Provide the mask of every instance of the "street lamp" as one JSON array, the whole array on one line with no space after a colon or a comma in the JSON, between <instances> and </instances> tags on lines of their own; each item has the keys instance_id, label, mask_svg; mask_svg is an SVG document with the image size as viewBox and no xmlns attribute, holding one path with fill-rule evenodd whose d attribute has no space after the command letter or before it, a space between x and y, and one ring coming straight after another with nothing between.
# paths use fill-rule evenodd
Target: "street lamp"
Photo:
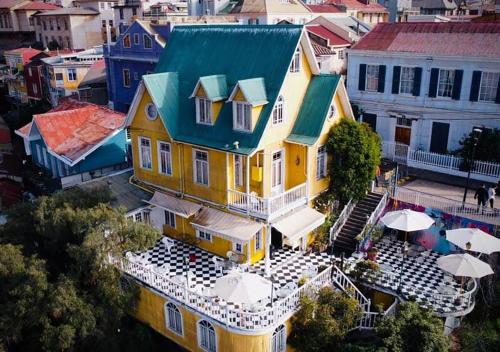
<instances>
[{"instance_id":1,"label":"street lamp","mask_svg":"<svg viewBox=\"0 0 500 352\"><path fill-rule=\"evenodd\" d=\"M473 146L470 159L469 162L468 173L466 181L466 185L465 187L462 205L462 208L466 207L465 206L466 199L469 186L471 170L473 169L474 163L474 158L476 149L479 139L479 137L482 132L482 130L478 128L474 128L473 131Z\"/></svg>"}]
</instances>

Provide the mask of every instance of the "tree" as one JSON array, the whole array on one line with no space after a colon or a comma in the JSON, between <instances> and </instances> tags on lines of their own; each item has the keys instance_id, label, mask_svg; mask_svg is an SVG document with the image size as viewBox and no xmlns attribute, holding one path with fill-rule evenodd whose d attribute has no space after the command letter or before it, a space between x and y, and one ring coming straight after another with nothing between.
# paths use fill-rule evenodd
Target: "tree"
<instances>
[{"instance_id":1,"label":"tree","mask_svg":"<svg viewBox=\"0 0 500 352\"><path fill-rule=\"evenodd\" d=\"M333 290L330 286L319 289L316 301L307 296L301 297L301 303L299 311L292 318L292 331L290 337L290 344L299 351L312 352L332 350L337 347L342 343L350 328L352 328L361 316L361 309L357 301L341 292Z\"/></svg>"},{"instance_id":2,"label":"tree","mask_svg":"<svg viewBox=\"0 0 500 352\"><path fill-rule=\"evenodd\" d=\"M496 129L486 129L484 128L478 137L478 140L474 157L475 160L488 161L500 163L500 130ZM472 131L470 134L466 136L459 142L461 146L455 153L464 159L462 166L463 170L468 170L469 164L469 159L471 158L475 135Z\"/></svg>"},{"instance_id":3,"label":"tree","mask_svg":"<svg viewBox=\"0 0 500 352\"><path fill-rule=\"evenodd\" d=\"M349 119L343 118L337 125L332 128L328 141L328 147L329 153L333 156L330 168L330 192L333 197L339 200L341 204L345 204L351 199L358 200L363 198L370 183L375 178L376 168L380 164L381 156L381 145L380 138L367 124L361 124Z\"/></svg>"},{"instance_id":4,"label":"tree","mask_svg":"<svg viewBox=\"0 0 500 352\"><path fill-rule=\"evenodd\" d=\"M396 352L448 352L449 344L448 338L444 334L444 324L442 320L435 315L433 311L420 308L416 302L405 302L400 305L395 315L383 317L376 326L376 332L382 340L384 345L389 351Z\"/></svg>"},{"instance_id":5,"label":"tree","mask_svg":"<svg viewBox=\"0 0 500 352\"><path fill-rule=\"evenodd\" d=\"M123 320L128 312L133 312L138 296L138 289L133 284L127 291L119 286L121 274L115 267L109 264L108 255L120 258L125 251L137 251L153 246L161 235L147 224L130 222L124 217L124 213L109 206L110 194L105 190L88 193L77 189L56 194L50 197L41 197L34 203L24 203L8 211L8 222L0 228L0 266L1 293L0 304L0 340L8 348L14 346L21 350L34 350L25 346L36 346L47 351L74 351L101 350L102 346L115 346L118 351L121 344L109 341L110 336L123 339L128 338L128 334L115 334L121 329Z\"/></svg>"}]
</instances>

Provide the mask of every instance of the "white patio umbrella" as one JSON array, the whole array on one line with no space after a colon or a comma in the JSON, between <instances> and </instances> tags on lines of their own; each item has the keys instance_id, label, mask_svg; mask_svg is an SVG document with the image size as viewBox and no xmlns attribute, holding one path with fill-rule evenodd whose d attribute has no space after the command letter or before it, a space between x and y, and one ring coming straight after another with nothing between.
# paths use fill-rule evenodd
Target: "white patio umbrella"
<instances>
[{"instance_id":1,"label":"white patio umbrella","mask_svg":"<svg viewBox=\"0 0 500 352\"><path fill-rule=\"evenodd\" d=\"M463 249L486 254L491 254L491 253L500 251L500 239L488 234L480 229L474 228L459 228L461 229L449 230L446 231L446 239L452 243Z\"/></svg>"},{"instance_id":2,"label":"white patio umbrella","mask_svg":"<svg viewBox=\"0 0 500 352\"><path fill-rule=\"evenodd\" d=\"M229 302L245 304L253 304L271 295L271 289L272 285L270 281L256 274L242 272L232 272L227 275L218 278L213 289L213 293L223 299Z\"/></svg>"},{"instance_id":3,"label":"white patio umbrella","mask_svg":"<svg viewBox=\"0 0 500 352\"><path fill-rule=\"evenodd\" d=\"M408 209L393 211L387 213L380 219L387 227L407 232L417 231L426 229L430 227L434 222L432 218L426 214L422 212L418 212Z\"/></svg>"},{"instance_id":4,"label":"white patio umbrella","mask_svg":"<svg viewBox=\"0 0 500 352\"><path fill-rule=\"evenodd\" d=\"M465 253L466 254L454 254L441 257L437 261L438 267L445 271L450 273L455 276L478 278L492 274L494 273L490 265L473 256L469 254Z\"/></svg>"}]
</instances>

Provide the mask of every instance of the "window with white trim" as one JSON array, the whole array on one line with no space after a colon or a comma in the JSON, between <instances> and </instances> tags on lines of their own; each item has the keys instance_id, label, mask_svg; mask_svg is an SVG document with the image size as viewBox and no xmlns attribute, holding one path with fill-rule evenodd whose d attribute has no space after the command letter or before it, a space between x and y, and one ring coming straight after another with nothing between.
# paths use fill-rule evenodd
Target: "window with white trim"
<instances>
[{"instance_id":1,"label":"window with white trim","mask_svg":"<svg viewBox=\"0 0 500 352\"><path fill-rule=\"evenodd\" d=\"M490 102L495 102L497 94L498 84L500 77L500 72L482 72L481 77L480 85L479 98L478 96L479 101Z\"/></svg>"},{"instance_id":2,"label":"window with white trim","mask_svg":"<svg viewBox=\"0 0 500 352\"><path fill-rule=\"evenodd\" d=\"M271 338L271 352L285 352L286 350L286 328L284 324L282 324L275 329Z\"/></svg>"},{"instance_id":3,"label":"window with white trim","mask_svg":"<svg viewBox=\"0 0 500 352\"><path fill-rule=\"evenodd\" d=\"M338 49L338 59L343 60L344 58L344 51L345 53L344 49Z\"/></svg>"},{"instance_id":4,"label":"window with white trim","mask_svg":"<svg viewBox=\"0 0 500 352\"><path fill-rule=\"evenodd\" d=\"M260 230L256 233L255 238L255 251L257 251L261 249L262 247L262 230Z\"/></svg>"},{"instance_id":5,"label":"window with white trim","mask_svg":"<svg viewBox=\"0 0 500 352\"><path fill-rule=\"evenodd\" d=\"M212 123L212 101L204 98L197 97L196 100L196 109L197 123L211 125Z\"/></svg>"},{"instance_id":6,"label":"window with white trim","mask_svg":"<svg viewBox=\"0 0 500 352\"><path fill-rule=\"evenodd\" d=\"M134 217L134 221L137 222L142 222L142 212L139 212L135 214Z\"/></svg>"},{"instance_id":7,"label":"window with white trim","mask_svg":"<svg viewBox=\"0 0 500 352\"><path fill-rule=\"evenodd\" d=\"M165 307L166 325L168 329L174 332L179 335L183 335L183 331L182 316L177 306L170 302L165 305Z\"/></svg>"},{"instance_id":8,"label":"window with white trim","mask_svg":"<svg viewBox=\"0 0 500 352\"><path fill-rule=\"evenodd\" d=\"M454 82L455 70L439 69L439 74L437 96L442 97L451 98L452 96Z\"/></svg>"},{"instance_id":9,"label":"window with white trim","mask_svg":"<svg viewBox=\"0 0 500 352\"><path fill-rule=\"evenodd\" d=\"M332 103L329 108L328 115L328 119L330 119L334 118L336 112L335 109L335 105Z\"/></svg>"},{"instance_id":10,"label":"window with white trim","mask_svg":"<svg viewBox=\"0 0 500 352\"><path fill-rule=\"evenodd\" d=\"M40 145L38 144L36 144L36 147L37 159L40 164L43 164L41 149Z\"/></svg>"},{"instance_id":11,"label":"window with white trim","mask_svg":"<svg viewBox=\"0 0 500 352\"><path fill-rule=\"evenodd\" d=\"M134 44L137 45L139 44L139 35L138 33L134 33L134 37L133 35L134 40Z\"/></svg>"},{"instance_id":12,"label":"window with white trim","mask_svg":"<svg viewBox=\"0 0 500 352\"><path fill-rule=\"evenodd\" d=\"M46 148L42 148L43 154L44 165L47 167L49 167L49 164L47 152Z\"/></svg>"},{"instance_id":13,"label":"window with white trim","mask_svg":"<svg viewBox=\"0 0 500 352\"><path fill-rule=\"evenodd\" d=\"M399 93L402 94L413 94L414 81L415 73L415 68L413 67L401 67L400 80L400 86Z\"/></svg>"},{"instance_id":14,"label":"window with white trim","mask_svg":"<svg viewBox=\"0 0 500 352\"><path fill-rule=\"evenodd\" d=\"M198 341L199 345L204 351L211 352L217 352L216 333L214 328L207 320L202 320L197 323Z\"/></svg>"},{"instance_id":15,"label":"window with white trim","mask_svg":"<svg viewBox=\"0 0 500 352\"><path fill-rule=\"evenodd\" d=\"M130 87L131 81L130 70L128 69L123 69L123 86L126 87Z\"/></svg>"},{"instance_id":16,"label":"window with white trim","mask_svg":"<svg viewBox=\"0 0 500 352\"><path fill-rule=\"evenodd\" d=\"M300 47L298 47L295 52L291 63L289 71L292 73L298 72L300 71L301 61L301 54Z\"/></svg>"},{"instance_id":17,"label":"window with white trim","mask_svg":"<svg viewBox=\"0 0 500 352\"><path fill-rule=\"evenodd\" d=\"M317 166L316 175L316 179L319 180L326 177L327 175L327 157L326 146L324 145L319 147L318 146L317 157L317 163L316 168Z\"/></svg>"},{"instance_id":18,"label":"window with white trim","mask_svg":"<svg viewBox=\"0 0 500 352\"><path fill-rule=\"evenodd\" d=\"M163 141L158 141L158 170L160 174L162 174L170 176L172 175L172 166L171 151L171 147L170 143L162 142Z\"/></svg>"},{"instance_id":19,"label":"window with white trim","mask_svg":"<svg viewBox=\"0 0 500 352\"><path fill-rule=\"evenodd\" d=\"M234 155L234 182L235 186L242 186L243 184L243 172L242 157L239 155Z\"/></svg>"},{"instance_id":20,"label":"window with white trim","mask_svg":"<svg viewBox=\"0 0 500 352\"><path fill-rule=\"evenodd\" d=\"M77 76L76 69L72 68L69 68L67 69L68 81L75 81L77 80Z\"/></svg>"},{"instance_id":21,"label":"window with white trim","mask_svg":"<svg viewBox=\"0 0 500 352\"><path fill-rule=\"evenodd\" d=\"M170 227L174 229L176 228L176 220L175 215L174 213L167 210L164 210L165 224Z\"/></svg>"},{"instance_id":22,"label":"window with white trim","mask_svg":"<svg viewBox=\"0 0 500 352\"><path fill-rule=\"evenodd\" d=\"M144 34L143 37L143 44L145 49L151 49L152 47L152 41L151 37L146 34Z\"/></svg>"},{"instance_id":23,"label":"window with white trim","mask_svg":"<svg viewBox=\"0 0 500 352\"><path fill-rule=\"evenodd\" d=\"M36 83L32 83L32 86L33 94L38 94L38 89Z\"/></svg>"},{"instance_id":24,"label":"window with white trim","mask_svg":"<svg viewBox=\"0 0 500 352\"><path fill-rule=\"evenodd\" d=\"M141 168L152 170L151 147L151 140L148 138L143 137L139 137L139 150L140 164Z\"/></svg>"},{"instance_id":25,"label":"window with white trim","mask_svg":"<svg viewBox=\"0 0 500 352\"><path fill-rule=\"evenodd\" d=\"M379 70L379 66L377 65L366 65L366 90L369 91L378 91Z\"/></svg>"},{"instance_id":26,"label":"window with white trim","mask_svg":"<svg viewBox=\"0 0 500 352\"><path fill-rule=\"evenodd\" d=\"M252 107L250 104L241 102L233 102L233 129L238 130L251 131L251 111Z\"/></svg>"},{"instance_id":27,"label":"window with white trim","mask_svg":"<svg viewBox=\"0 0 500 352\"><path fill-rule=\"evenodd\" d=\"M130 34L126 34L123 39L123 47L126 48L130 48L131 46L130 38ZM121 8L120 10L122 10Z\"/></svg>"},{"instance_id":28,"label":"window with white trim","mask_svg":"<svg viewBox=\"0 0 500 352\"><path fill-rule=\"evenodd\" d=\"M280 95L277 100L276 104L274 107L272 117L272 121L273 125L275 125L283 123L284 119L284 100L283 96Z\"/></svg>"},{"instance_id":29,"label":"window with white trim","mask_svg":"<svg viewBox=\"0 0 500 352\"><path fill-rule=\"evenodd\" d=\"M209 232L202 230L196 229L196 236L197 238L211 242L212 240L212 234Z\"/></svg>"},{"instance_id":30,"label":"window with white trim","mask_svg":"<svg viewBox=\"0 0 500 352\"><path fill-rule=\"evenodd\" d=\"M209 185L209 172L208 151L194 150L194 182L204 185Z\"/></svg>"},{"instance_id":31,"label":"window with white trim","mask_svg":"<svg viewBox=\"0 0 500 352\"><path fill-rule=\"evenodd\" d=\"M243 253L243 244L239 243L234 243L233 246L233 250L237 253L241 253L239 254Z\"/></svg>"}]
</instances>

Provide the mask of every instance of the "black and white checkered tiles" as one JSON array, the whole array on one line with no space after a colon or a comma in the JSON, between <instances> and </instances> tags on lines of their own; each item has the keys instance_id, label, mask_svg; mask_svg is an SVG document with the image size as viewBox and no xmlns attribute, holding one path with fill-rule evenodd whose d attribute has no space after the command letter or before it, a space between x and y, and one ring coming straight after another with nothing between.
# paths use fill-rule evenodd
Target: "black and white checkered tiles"
<instances>
[{"instance_id":1,"label":"black and white checkered tiles","mask_svg":"<svg viewBox=\"0 0 500 352\"><path fill-rule=\"evenodd\" d=\"M381 273L375 281L376 284L390 290L396 292L398 288L401 276L401 295L406 299L413 299L423 307L432 308L437 312L444 314L466 309L466 302L459 302L454 299L452 294L443 299L441 294L445 284L444 273L437 265L436 260L442 255L433 251L426 257L422 257L418 254L415 256L406 256L403 269L403 258L401 254L403 242L399 241L382 241L377 244L378 251L377 263L381 264L381 266L388 265L390 269L387 274ZM446 285L449 291L458 293L460 289L460 285L455 282Z\"/></svg>"}]
</instances>

